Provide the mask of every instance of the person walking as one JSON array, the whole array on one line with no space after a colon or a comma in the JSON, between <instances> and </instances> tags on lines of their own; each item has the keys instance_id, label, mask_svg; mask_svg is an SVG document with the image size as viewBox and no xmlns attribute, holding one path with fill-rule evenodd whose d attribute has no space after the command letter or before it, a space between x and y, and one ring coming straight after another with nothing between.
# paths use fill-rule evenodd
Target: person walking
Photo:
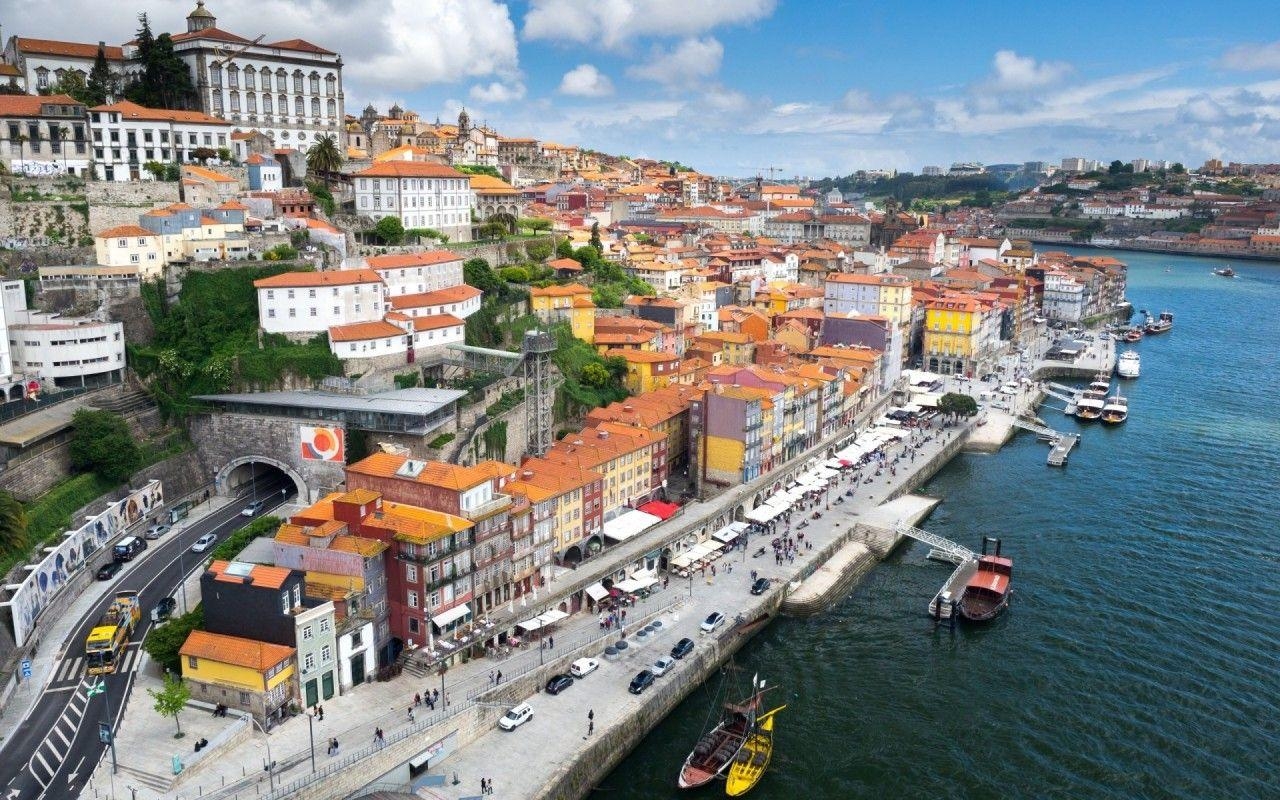
<instances>
[{"instance_id":1,"label":"person walking","mask_svg":"<svg viewBox=\"0 0 1280 800\"><path fill-rule=\"evenodd\" d=\"M502 673L499 669L496 673L495 685L500 684L502 680Z\"/></svg>"},{"instance_id":2,"label":"person walking","mask_svg":"<svg viewBox=\"0 0 1280 800\"><path fill-rule=\"evenodd\" d=\"M317 707L317 715L318 721L324 721L324 713L323 706L318 704Z\"/></svg>"}]
</instances>

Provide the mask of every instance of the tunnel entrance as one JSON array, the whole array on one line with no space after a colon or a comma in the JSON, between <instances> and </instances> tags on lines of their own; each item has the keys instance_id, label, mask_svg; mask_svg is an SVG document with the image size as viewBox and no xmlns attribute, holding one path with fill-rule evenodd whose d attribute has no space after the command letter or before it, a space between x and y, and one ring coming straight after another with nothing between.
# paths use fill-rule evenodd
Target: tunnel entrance
<instances>
[{"instance_id":1,"label":"tunnel entrance","mask_svg":"<svg viewBox=\"0 0 1280 800\"><path fill-rule=\"evenodd\" d=\"M236 459L224 466L217 475L217 490L220 495L236 497L265 497L276 494L296 496L301 503L310 503L309 489L300 475L286 464L264 456L245 456Z\"/></svg>"}]
</instances>

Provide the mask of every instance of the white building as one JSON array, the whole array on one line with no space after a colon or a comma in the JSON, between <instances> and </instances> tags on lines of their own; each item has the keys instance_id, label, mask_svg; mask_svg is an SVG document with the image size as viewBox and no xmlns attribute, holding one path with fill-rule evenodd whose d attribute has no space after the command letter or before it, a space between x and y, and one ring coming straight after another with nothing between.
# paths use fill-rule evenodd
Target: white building
<instances>
[{"instance_id":1,"label":"white building","mask_svg":"<svg viewBox=\"0 0 1280 800\"><path fill-rule=\"evenodd\" d=\"M355 371L365 372L374 368L411 364L422 358L433 348L465 342L465 321L450 314L443 314L413 317L397 312L389 312L384 320L332 326L328 330L331 352L338 358L345 361L361 360L362 364L354 367Z\"/></svg>"},{"instance_id":2,"label":"white building","mask_svg":"<svg viewBox=\"0 0 1280 800\"><path fill-rule=\"evenodd\" d=\"M373 256L366 259L366 266L375 271L386 285L388 297L437 291L464 284L463 257L449 250L434 250L422 252Z\"/></svg>"},{"instance_id":3,"label":"white building","mask_svg":"<svg viewBox=\"0 0 1280 800\"><path fill-rule=\"evenodd\" d=\"M1085 305L1085 286L1067 273L1054 271L1045 273L1042 303L1043 313L1048 319L1070 322L1078 322L1083 318Z\"/></svg>"},{"instance_id":4,"label":"white building","mask_svg":"<svg viewBox=\"0 0 1280 800\"><path fill-rule=\"evenodd\" d=\"M122 323L80 318L70 318L27 309L23 284L18 280L0 285L7 353L0 349L0 371L5 375L19 374L43 384L65 388L102 385L122 380L125 367L125 346Z\"/></svg>"},{"instance_id":5,"label":"white building","mask_svg":"<svg viewBox=\"0 0 1280 800\"><path fill-rule=\"evenodd\" d=\"M398 217L405 228L431 228L446 234L454 241L471 241L471 215L475 200L468 176L450 167L434 163L406 161L388 161L378 163L353 174L354 189L357 213L377 220L389 216Z\"/></svg>"},{"instance_id":6,"label":"white building","mask_svg":"<svg viewBox=\"0 0 1280 800\"><path fill-rule=\"evenodd\" d=\"M481 290L466 284L462 284L443 289L415 294L390 296L389 301L391 310L413 317L417 317L447 314L464 319L479 310L483 294Z\"/></svg>"},{"instance_id":7,"label":"white building","mask_svg":"<svg viewBox=\"0 0 1280 800\"><path fill-rule=\"evenodd\" d=\"M27 92L34 95L51 89L69 72L78 72L86 81L95 61L99 46L103 50L110 72L121 74L124 68L124 57L122 48L101 43L97 44L69 42L14 36L7 41L3 55L3 63L15 66L19 73L18 82Z\"/></svg>"},{"instance_id":8,"label":"white building","mask_svg":"<svg viewBox=\"0 0 1280 800\"><path fill-rule=\"evenodd\" d=\"M126 100L89 109L93 143L94 171L98 180L123 182L133 180L153 180L154 176L144 168L147 162L170 163L187 163L196 161L193 155L197 149L217 150L228 146L231 127L227 122L197 111L177 111L147 108Z\"/></svg>"},{"instance_id":9,"label":"white building","mask_svg":"<svg viewBox=\"0 0 1280 800\"><path fill-rule=\"evenodd\" d=\"M309 708L340 693L341 683L339 675L339 649L336 631L335 608L333 601L327 601L295 613L295 642L299 689L302 699Z\"/></svg>"},{"instance_id":10,"label":"white building","mask_svg":"<svg viewBox=\"0 0 1280 800\"><path fill-rule=\"evenodd\" d=\"M174 51L192 70L202 112L226 120L238 128L256 129L272 137L278 147L305 149L321 137L332 136L341 148L344 143L344 96L342 86L342 61L339 55L300 38L261 43L218 28L216 18L201 0L187 18L187 32L173 35ZM125 58L136 58L136 46L125 45Z\"/></svg>"},{"instance_id":11,"label":"white building","mask_svg":"<svg viewBox=\"0 0 1280 800\"><path fill-rule=\"evenodd\" d=\"M921 174L924 176L940 176L944 173L942 167L935 165L927 165L922 167Z\"/></svg>"},{"instance_id":12,"label":"white building","mask_svg":"<svg viewBox=\"0 0 1280 800\"><path fill-rule=\"evenodd\" d=\"M0 95L0 163L12 173L39 176L67 174L86 175L90 165L88 144L89 128L84 105L66 95L35 96L21 95Z\"/></svg>"},{"instance_id":13,"label":"white building","mask_svg":"<svg viewBox=\"0 0 1280 800\"><path fill-rule=\"evenodd\" d=\"M94 235L97 265L105 267L133 267L143 280L151 280L161 276L166 262L162 240L158 234L136 225L124 225L102 231Z\"/></svg>"},{"instance_id":14,"label":"white building","mask_svg":"<svg viewBox=\"0 0 1280 800\"><path fill-rule=\"evenodd\" d=\"M384 301L385 285L377 273L370 269L354 269L322 272L290 272L254 281L258 296L259 324L266 333L277 333L305 339L327 331L336 326L346 326L361 323L381 323L387 309Z\"/></svg>"},{"instance_id":15,"label":"white building","mask_svg":"<svg viewBox=\"0 0 1280 800\"><path fill-rule=\"evenodd\" d=\"M1079 157L1068 157L1061 160L1061 170L1069 172L1085 172L1088 163L1086 159Z\"/></svg>"}]
</instances>

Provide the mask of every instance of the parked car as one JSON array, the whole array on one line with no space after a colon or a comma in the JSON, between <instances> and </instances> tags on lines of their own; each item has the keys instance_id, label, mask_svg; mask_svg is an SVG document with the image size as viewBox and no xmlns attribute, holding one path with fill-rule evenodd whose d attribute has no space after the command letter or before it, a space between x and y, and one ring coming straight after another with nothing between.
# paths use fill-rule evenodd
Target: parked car
<instances>
[{"instance_id":1,"label":"parked car","mask_svg":"<svg viewBox=\"0 0 1280 800\"><path fill-rule=\"evenodd\" d=\"M564 673L552 676L545 685L545 689L548 694L556 695L568 688L573 684L574 680L572 676Z\"/></svg>"},{"instance_id":2,"label":"parked car","mask_svg":"<svg viewBox=\"0 0 1280 800\"><path fill-rule=\"evenodd\" d=\"M761 577L756 579L752 585L750 591L751 595L761 595L769 589L771 582L768 578Z\"/></svg>"},{"instance_id":3,"label":"parked car","mask_svg":"<svg viewBox=\"0 0 1280 800\"><path fill-rule=\"evenodd\" d=\"M198 553L202 553L208 550L214 546L216 542L216 537L214 533L210 533L202 536L192 545L191 552Z\"/></svg>"},{"instance_id":4,"label":"parked car","mask_svg":"<svg viewBox=\"0 0 1280 800\"><path fill-rule=\"evenodd\" d=\"M570 674L575 678L582 678L594 671L599 667L599 663L596 659L588 658L582 658L573 662L570 668Z\"/></svg>"},{"instance_id":5,"label":"parked car","mask_svg":"<svg viewBox=\"0 0 1280 800\"><path fill-rule=\"evenodd\" d=\"M110 580L123 569L123 562L113 561L103 563L96 572L96 580Z\"/></svg>"},{"instance_id":6,"label":"parked car","mask_svg":"<svg viewBox=\"0 0 1280 800\"><path fill-rule=\"evenodd\" d=\"M166 524L154 524L147 529L144 535L146 539L153 540L158 539L171 530L171 526Z\"/></svg>"},{"instance_id":7,"label":"parked car","mask_svg":"<svg viewBox=\"0 0 1280 800\"><path fill-rule=\"evenodd\" d=\"M176 609L177 603L173 597L166 597L161 599L153 609L151 615L152 622L159 622L164 621L170 618Z\"/></svg>"},{"instance_id":8,"label":"parked car","mask_svg":"<svg viewBox=\"0 0 1280 800\"><path fill-rule=\"evenodd\" d=\"M265 506L265 500L258 499L253 501L240 512L242 516L248 517L252 517L258 514Z\"/></svg>"},{"instance_id":9,"label":"parked car","mask_svg":"<svg viewBox=\"0 0 1280 800\"><path fill-rule=\"evenodd\" d=\"M677 659L681 659L688 655L694 649L695 645L693 640L686 637L677 642L673 647L671 651L671 656Z\"/></svg>"},{"instance_id":10,"label":"parked car","mask_svg":"<svg viewBox=\"0 0 1280 800\"><path fill-rule=\"evenodd\" d=\"M533 708L527 703L522 703L510 709L498 722L498 726L504 730L511 731L530 720L533 715Z\"/></svg>"},{"instance_id":11,"label":"parked car","mask_svg":"<svg viewBox=\"0 0 1280 800\"><path fill-rule=\"evenodd\" d=\"M665 656L658 659L649 670L656 676L662 676L674 668L677 662L673 657Z\"/></svg>"},{"instance_id":12,"label":"parked car","mask_svg":"<svg viewBox=\"0 0 1280 800\"><path fill-rule=\"evenodd\" d=\"M704 621L700 626L701 632L705 634L712 633L723 624L725 617L721 612L712 612Z\"/></svg>"},{"instance_id":13,"label":"parked car","mask_svg":"<svg viewBox=\"0 0 1280 800\"><path fill-rule=\"evenodd\" d=\"M997 390L1002 394L1009 395L1015 395L1018 393L1019 389L1018 385L1013 383L1006 383Z\"/></svg>"},{"instance_id":14,"label":"parked car","mask_svg":"<svg viewBox=\"0 0 1280 800\"><path fill-rule=\"evenodd\" d=\"M651 670L646 669L639 672L632 680L629 686L629 691L633 694L640 694L655 682L655 675Z\"/></svg>"}]
</instances>

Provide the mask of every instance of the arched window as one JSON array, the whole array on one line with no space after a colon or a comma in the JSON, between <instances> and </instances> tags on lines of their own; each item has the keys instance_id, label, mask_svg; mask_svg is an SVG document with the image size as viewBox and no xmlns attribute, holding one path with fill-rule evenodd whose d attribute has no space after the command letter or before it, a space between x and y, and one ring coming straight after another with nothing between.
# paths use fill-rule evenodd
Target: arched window
<instances>
[{"instance_id":1,"label":"arched window","mask_svg":"<svg viewBox=\"0 0 1280 800\"><path fill-rule=\"evenodd\" d=\"M303 77L304 79L303 73L299 70L295 70L293 74L293 90L295 94L300 94L304 91L303 86L304 82Z\"/></svg>"},{"instance_id":2,"label":"arched window","mask_svg":"<svg viewBox=\"0 0 1280 800\"><path fill-rule=\"evenodd\" d=\"M236 91L230 91L230 108L231 112L235 113L240 111L240 94Z\"/></svg>"},{"instance_id":3,"label":"arched window","mask_svg":"<svg viewBox=\"0 0 1280 800\"><path fill-rule=\"evenodd\" d=\"M331 73L325 77L326 89L326 95L333 96L336 92L336 76Z\"/></svg>"},{"instance_id":4,"label":"arched window","mask_svg":"<svg viewBox=\"0 0 1280 800\"><path fill-rule=\"evenodd\" d=\"M240 69L235 65L233 64L228 67L227 73L228 77L228 88L233 89L239 88L239 81Z\"/></svg>"},{"instance_id":5,"label":"arched window","mask_svg":"<svg viewBox=\"0 0 1280 800\"><path fill-rule=\"evenodd\" d=\"M327 102L327 106L326 110L327 114L327 117L332 118L336 117L336 101L330 98Z\"/></svg>"},{"instance_id":6,"label":"arched window","mask_svg":"<svg viewBox=\"0 0 1280 800\"><path fill-rule=\"evenodd\" d=\"M282 68L278 68L276 72L276 90L279 92L283 92L287 91L287 72Z\"/></svg>"},{"instance_id":7,"label":"arched window","mask_svg":"<svg viewBox=\"0 0 1280 800\"><path fill-rule=\"evenodd\" d=\"M311 116L318 118L320 115L321 104L318 97L311 97Z\"/></svg>"},{"instance_id":8,"label":"arched window","mask_svg":"<svg viewBox=\"0 0 1280 800\"><path fill-rule=\"evenodd\" d=\"M249 66L244 69L244 88L249 90L256 89L256 71L254 67Z\"/></svg>"},{"instance_id":9,"label":"arched window","mask_svg":"<svg viewBox=\"0 0 1280 800\"><path fill-rule=\"evenodd\" d=\"M303 97L300 95L295 97L294 106L294 114L298 117L303 117L305 114L305 106Z\"/></svg>"},{"instance_id":10,"label":"arched window","mask_svg":"<svg viewBox=\"0 0 1280 800\"><path fill-rule=\"evenodd\" d=\"M288 114L288 105L287 96L281 93L278 97L278 106L277 104L278 113L283 116Z\"/></svg>"},{"instance_id":11,"label":"arched window","mask_svg":"<svg viewBox=\"0 0 1280 800\"><path fill-rule=\"evenodd\" d=\"M318 73L313 71L310 75L310 90L311 94L319 95L320 91L320 77Z\"/></svg>"},{"instance_id":12,"label":"arched window","mask_svg":"<svg viewBox=\"0 0 1280 800\"><path fill-rule=\"evenodd\" d=\"M268 69L264 68L261 72L261 87L264 92L269 92L272 88L272 74Z\"/></svg>"},{"instance_id":13,"label":"arched window","mask_svg":"<svg viewBox=\"0 0 1280 800\"><path fill-rule=\"evenodd\" d=\"M209 70L210 78L210 85L213 87L222 87L222 69L218 66L211 66Z\"/></svg>"},{"instance_id":14,"label":"arched window","mask_svg":"<svg viewBox=\"0 0 1280 800\"><path fill-rule=\"evenodd\" d=\"M270 94L264 93L262 97L262 110L264 114L269 115L273 114L273 106L272 97Z\"/></svg>"},{"instance_id":15,"label":"arched window","mask_svg":"<svg viewBox=\"0 0 1280 800\"><path fill-rule=\"evenodd\" d=\"M247 113L252 114L257 114L257 104L255 92L250 91L246 93L246 98L245 100Z\"/></svg>"}]
</instances>

